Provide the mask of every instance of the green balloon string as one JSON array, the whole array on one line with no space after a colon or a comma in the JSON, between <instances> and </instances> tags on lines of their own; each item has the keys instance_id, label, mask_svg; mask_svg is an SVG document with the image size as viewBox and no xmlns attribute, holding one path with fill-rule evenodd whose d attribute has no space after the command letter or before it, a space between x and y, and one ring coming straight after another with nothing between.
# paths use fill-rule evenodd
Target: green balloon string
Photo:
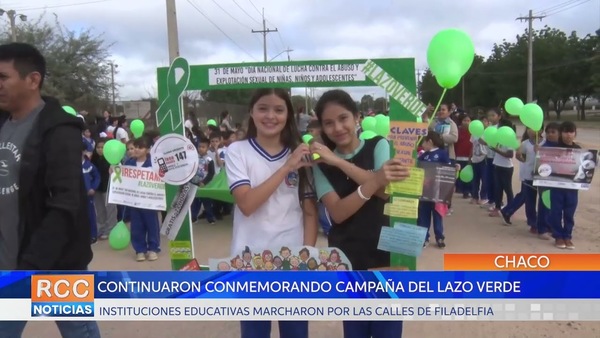
<instances>
[{"instance_id":1,"label":"green balloon string","mask_svg":"<svg viewBox=\"0 0 600 338\"><path fill-rule=\"evenodd\" d=\"M442 93L439 99L433 112L434 116L431 117L428 122L428 129L434 119L434 117L440 106L447 91L447 90L448 89L444 88ZM419 136L418 140L415 145L415 149L413 150L417 151L418 147L418 146L422 140L423 136Z\"/></svg>"},{"instance_id":2,"label":"green balloon string","mask_svg":"<svg viewBox=\"0 0 600 338\"><path fill-rule=\"evenodd\" d=\"M112 178L112 182L114 182L119 181L117 182L122 183L122 179L121 176L122 172L121 171L121 167L117 166L115 166L113 171L114 173L115 174L113 180Z\"/></svg>"}]
</instances>

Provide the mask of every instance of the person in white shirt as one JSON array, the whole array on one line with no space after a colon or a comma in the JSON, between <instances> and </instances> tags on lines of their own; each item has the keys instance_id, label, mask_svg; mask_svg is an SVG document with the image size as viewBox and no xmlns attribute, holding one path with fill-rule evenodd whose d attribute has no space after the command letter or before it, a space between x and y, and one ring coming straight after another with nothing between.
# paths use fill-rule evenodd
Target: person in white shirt
<instances>
[{"instance_id":1,"label":"person in white shirt","mask_svg":"<svg viewBox=\"0 0 600 338\"><path fill-rule=\"evenodd\" d=\"M494 177L495 181L494 188L495 197L494 202L494 208L488 216L495 217L501 216L500 211L502 207L503 195L506 194L507 204L509 204L513 201L514 195L512 187L512 178L514 170L512 159L514 155L514 151L507 147L499 145L493 148L494 154L493 162L494 168ZM497 126L502 127L502 123Z\"/></svg>"},{"instance_id":2,"label":"person in white shirt","mask_svg":"<svg viewBox=\"0 0 600 338\"><path fill-rule=\"evenodd\" d=\"M242 254L246 246L253 250L262 250L271 247L315 246L318 229L317 211L315 194L310 184L308 167L313 163L305 160L310 153L308 146L302 142L296 126L291 99L287 91L283 89L258 89L250 102L250 119L247 133L248 139L231 144L226 153L226 170L229 186L235 201L231 255ZM271 338L271 321L243 321L241 325L241 337ZM308 338L308 321L279 321L280 338Z\"/></svg>"},{"instance_id":3,"label":"person in white shirt","mask_svg":"<svg viewBox=\"0 0 600 338\"><path fill-rule=\"evenodd\" d=\"M119 140L124 143L129 142L129 135L126 129L128 124L125 116L121 116L113 118L112 125L107 128L107 132L112 134L114 139Z\"/></svg>"},{"instance_id":4,"label":"person in white shirt","mask_svg":"<svg viewBox=\"0 0 600 338\"><path fill-rule=\"evenodd\" d=\"M488 173L487 172L486 161L487 159L488 147L484 145L481 137L472 137L471 141L473 145L472 154L470 161L473 169L472 197L471 204L485 205L488 203L487 186L486 182ZM482 123L487 127L487 118L481 118Z\"/></svg>"},{"instance_id":5,"label":"person in white shirt","mask_svg":"<svg viewBox=\"0 0 600 338\"><path fill-rule=\"evenodd\" d=\"M537 214L536 209L537 191L533 184L533 175L536 159L536 141L541 141L539 133L527 127L521 145L516 153L516 159L521 162L519 172L521 183L521 191L515 197L512 202L507 204L500 212L506 225L511 225L511 217L521 206L525 205L525 210L527 223L530 228L530 232L537 233Z\"/></svg>"}]
</instances>

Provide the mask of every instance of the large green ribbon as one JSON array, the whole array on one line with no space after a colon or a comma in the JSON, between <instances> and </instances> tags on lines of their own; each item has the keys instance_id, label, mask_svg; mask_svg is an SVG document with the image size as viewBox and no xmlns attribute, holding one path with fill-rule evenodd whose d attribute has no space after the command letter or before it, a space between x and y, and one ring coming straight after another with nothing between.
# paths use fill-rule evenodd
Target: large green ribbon
<instances>
[{"instance_id":1,"label":"large green ribbon","mask_svg":"<svg viewBox=\"0 0 600 338\"><path fill-rule=\"evenodd\" d=\"M122 176L121 167L119 166L115 166L113 170L114 176L112 180L113 183L117 181L120 183L122 183L122 179L121 174Z\"/></svg>"},{"instance_id":2,"label":"large green ribbon","mask_svg":"<svg viewBox=\"0 0 600 338\"><path fill-rule=\"evenodd\" d=\"M176 131L183 122L183 104L181 98L189 83L190 77L190 67L186 59L179 57L173 61L168 71L167 78L167 97L162 102L156 112L157 125L160 127L169 117L171 122L171 130ZM181 78L177 81L176 74L176 70L180 68L183 72Z\"/></svg>"}]
</instances>

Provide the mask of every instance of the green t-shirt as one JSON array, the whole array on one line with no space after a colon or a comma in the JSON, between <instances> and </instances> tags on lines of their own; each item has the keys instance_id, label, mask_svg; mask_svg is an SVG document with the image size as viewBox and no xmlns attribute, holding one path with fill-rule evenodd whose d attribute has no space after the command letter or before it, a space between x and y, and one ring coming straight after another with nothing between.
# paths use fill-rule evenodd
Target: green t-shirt
<instances>
[{"instance_id":1,"label":"green t-shirt","mask_svg":"<svg viewBox=\"0 0 600 338\"><path fill-rule=\"evenodd\" d=\"M316 192L319 200L328 193L334 191L332 186L318 166L313 166L313 172ZM374 170L378 170L382 167L384 163L390 159L390 147L387 139L382 139L375 145L374 156ZM361 139L359 146L350 154L341 154L334 150L334 153L339 157L348 160L354 157L364 147L365 141Z\"/></svg>"}]
</instances>

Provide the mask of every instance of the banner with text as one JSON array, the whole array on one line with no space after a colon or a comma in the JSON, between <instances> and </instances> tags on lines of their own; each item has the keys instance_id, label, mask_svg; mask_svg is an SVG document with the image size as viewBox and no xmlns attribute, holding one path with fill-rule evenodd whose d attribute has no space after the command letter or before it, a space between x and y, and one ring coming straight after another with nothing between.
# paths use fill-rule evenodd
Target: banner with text
<instances>
[{"instance_id":1,"label":"banner with text","mask_svg":"<svg viewBox=\"0 0 600 338\"><path fill-rule=\"evenodd\" d=\"M388 136L388 140L393 141L394 147L396 153L395 158L400 159L404 165L412 167L416 165L416 160L413 156L413 151L417 148L416 144L420 138L427 135L428 127L428 123L400 121L390 121L390 133Z\"/></svg>"},{"instance_id":2,"label":"banner with text","mask_svg":"<svg viewBox=\"0 0 600 338\"><path fill-rule=\"evenodd\" d=\"M591 183L598 161L598 151L595 150L566 148L542 147L538 152L537 167L534 176L534 186L539 186L583 190L589 190Z\"/></svg>"},{"instance_id":3,"label":"banner with text","mask_svg":"<svg viewBox=\"0 0 600 338\"><path fill-rule=\"evenodd\" d=\"M108 194L108 203L138 208L143 209L158 210L162 211L166 210L166 200L165 185L162 181L161 177L150 168L123 166L115 166L111 175Z\"/></svg>"}]
</instances>

